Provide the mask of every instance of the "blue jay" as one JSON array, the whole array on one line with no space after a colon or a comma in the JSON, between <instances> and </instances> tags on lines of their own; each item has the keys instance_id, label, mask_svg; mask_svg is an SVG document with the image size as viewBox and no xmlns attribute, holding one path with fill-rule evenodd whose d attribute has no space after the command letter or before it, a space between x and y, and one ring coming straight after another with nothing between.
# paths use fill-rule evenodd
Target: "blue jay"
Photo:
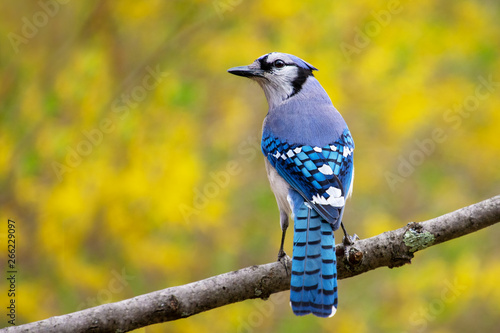
<instances>
[{"instance_id":1,"label":"blue jay","mask_svg":"<svg viewBox=\"0 0 500 333\"><path fill-rule=\"evenodd\" d=\"M230 68L229 73L253 79L263 88L270 109L264 120L261 147L265 158L267 174L279 208L282 236L278 259L286 256L283 247L290 214L294 219L293 255L292 262L290 304L295 315L313 314L320 317L330 317L335 314L337 306L337 275L334 231L340 227L346 199L351 193L354 173L353 160L354 143L349 130L343 118L333 105L328 95L312 73L316 68L299 58L289 54L273 52L262 56L250 65ZM347 241L351 239L343 228Z\"/></svg>"}]
</instances>

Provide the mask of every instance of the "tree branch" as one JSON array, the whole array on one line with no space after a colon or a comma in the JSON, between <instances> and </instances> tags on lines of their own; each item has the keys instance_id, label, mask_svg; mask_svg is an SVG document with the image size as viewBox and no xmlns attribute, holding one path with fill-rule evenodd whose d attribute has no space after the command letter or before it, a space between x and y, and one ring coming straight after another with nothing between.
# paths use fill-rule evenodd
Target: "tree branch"
<instances>
[{"instance_id":1,"label":"tree branch","mask_svg":"<svg viewBox=\"0 0 500 333\"><path fill-rule=\"evenodd\" d=\"M6 328L5 332L125 332L149 325L188 317L201 312L248 299L259 298L266 299L272 294L289 289L291 264L290 257L285 257L283 261L249 267L188 284L157 291L114 303L107 304L68 314L24 325ZM354 245L346 247L342 244L336 246L338 261L338 279L348 278L383 266L396 267L409 263L413 257L413 253L421 250L476 231L494 224L500 221L500 195L444 215L421 223L412 222L401 228L355 242Z\"/></svg>"}]
</instances>

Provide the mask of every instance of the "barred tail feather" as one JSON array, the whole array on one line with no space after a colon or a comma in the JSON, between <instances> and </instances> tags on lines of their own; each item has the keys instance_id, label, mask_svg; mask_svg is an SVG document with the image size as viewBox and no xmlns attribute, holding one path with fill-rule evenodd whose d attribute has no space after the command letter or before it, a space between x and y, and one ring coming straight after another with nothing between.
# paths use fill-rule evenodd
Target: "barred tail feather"
<instances>
[{"instance_id":1,"label":"barred tail feather","mask_svg":"<svg viewBox=\"0 0 500 333\"><path fill-rule=\"evenodd\" d=\"M334 315L337 307L337 273L333 231L331 225L321 218L317 212L303 203L295 214L294 229L294 239L290 299L293 312L297 315L305 315L311 313L320 317L330 317Z\"/></svg>"}]
</instances>

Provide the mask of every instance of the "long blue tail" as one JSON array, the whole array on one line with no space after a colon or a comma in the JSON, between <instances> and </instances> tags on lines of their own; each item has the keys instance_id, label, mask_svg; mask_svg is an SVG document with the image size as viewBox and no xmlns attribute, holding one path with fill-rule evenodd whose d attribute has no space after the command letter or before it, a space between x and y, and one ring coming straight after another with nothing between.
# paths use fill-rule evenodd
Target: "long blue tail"
<instances>
[{"instance_id":1,"label":"long blue tail","mask_svg":"<svg viewBox=\"0 0 500 333\"><path fill-rule=\"evenodd\" d=\"M314 209L303 203L295 213L293 254L290 299L293 312L297 315L305 315L311 313L320 317L330 317L335 314L337 306L337 272L334 235L331 225L324 220Z\"/></svg>"}]
</instances>

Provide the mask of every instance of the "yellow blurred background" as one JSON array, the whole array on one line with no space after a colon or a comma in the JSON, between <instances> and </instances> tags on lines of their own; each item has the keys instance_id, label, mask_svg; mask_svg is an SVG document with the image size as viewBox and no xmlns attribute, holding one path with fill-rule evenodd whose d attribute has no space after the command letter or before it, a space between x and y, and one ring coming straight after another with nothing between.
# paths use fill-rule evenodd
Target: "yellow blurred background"
<instances>
[{"instance_id":1,"label":"yellow blurred background","mask_svg":"<svg viewBox=\"0 0 500 333\"><path fill-rule=\"evenodd\" d=\"M500 187L500 30L498 1L379 1L375 0L288 2L232 0L194 1L97 1L42 0L2 2L0 26L0 191L1 243L5 253L8 218L16 221L18 271L17 320L18 325L185 283L276 259L280 236L278 210L266 177L260 147L260 128L268 106L258 85L226 73L227 68L251 63L256 57L274 50L295 54L319 68L318 78L349 125L356 144L354 193L343 219L349 231L365 238L417 221L429 219L498 194ZM495 226L416 254L413 264L393 270L382 268L339 283L339 307L335 318L295 317L288 306L288 292L273 295L268 302L253 300L227 306L175 322L151 326L135 332L492 332L500 326L500 259L500 228ZM6 298L7 280L0 279L1 300ZM291 233L287 240L286 251L291 254ZM7 326L3 310L0 327ZM6 254L0 265L6 271Z\"/></svg>"}]
</instances>

